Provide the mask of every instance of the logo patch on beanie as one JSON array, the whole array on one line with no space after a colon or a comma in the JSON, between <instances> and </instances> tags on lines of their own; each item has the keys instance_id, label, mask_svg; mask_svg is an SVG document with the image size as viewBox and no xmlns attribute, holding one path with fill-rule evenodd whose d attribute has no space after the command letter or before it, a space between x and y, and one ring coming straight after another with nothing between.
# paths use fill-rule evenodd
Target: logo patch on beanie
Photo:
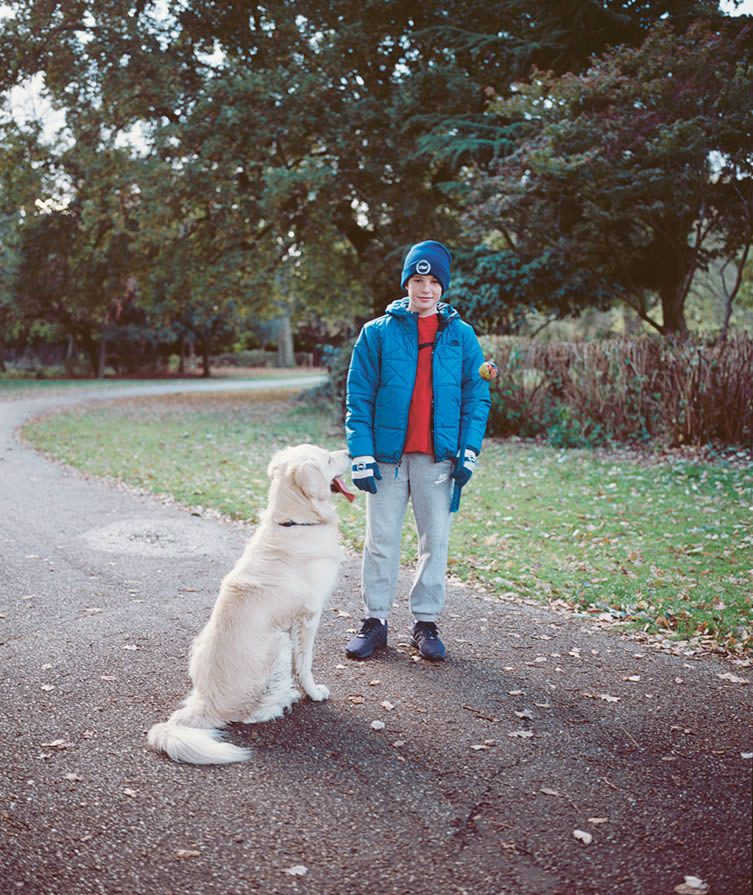
<instances>
[{"instance_id":1,"label":"logo patch on beanie","mask_svg":"<svg viewBox=\"0 0 753 895\"><path fill-rule=\"evenodd\" d=\"M420 275L424 275L428 274L431 270L431 265L429 261L423 259L418 261L416 265L416 272Z\"/></svg>"}]
</instances>

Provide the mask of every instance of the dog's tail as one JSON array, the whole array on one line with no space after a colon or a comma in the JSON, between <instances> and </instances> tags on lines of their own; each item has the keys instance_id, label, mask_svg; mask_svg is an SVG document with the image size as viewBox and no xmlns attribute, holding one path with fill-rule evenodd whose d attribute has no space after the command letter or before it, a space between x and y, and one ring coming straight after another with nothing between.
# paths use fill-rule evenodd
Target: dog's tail
<instances>
[{"instance_id":1,"label":"dog's tail","mask_svg":"<svg viewBox=\"0 0 753 895\"><path fill-rule=\"evenodd\" d=\"M165 752L173 761L197 764L225 764L248 760L251 756L251 750L233 745L222 740L222 734L209 720L189 710L188 705L176 710L167 722L155 724L150 730L147 737L150 747L157 751Z\"/></svg>"}]
</instances>

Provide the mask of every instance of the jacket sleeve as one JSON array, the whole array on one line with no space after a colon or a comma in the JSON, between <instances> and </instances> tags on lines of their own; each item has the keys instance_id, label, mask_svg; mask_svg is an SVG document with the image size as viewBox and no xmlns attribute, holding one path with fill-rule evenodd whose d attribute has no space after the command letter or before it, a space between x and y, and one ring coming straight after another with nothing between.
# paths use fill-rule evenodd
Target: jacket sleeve
<instances>
[{"instance_id":1,"label":"jacket sleeve","mask_svg":"<svg viewBox=\"0 0 753 895\"><path fill-rule=\"evenodd\" d=\"M479 368L484 360L484 355L473 328L467 324L464 328L461 412L460 447L461 455L466 446L480 453L491 404L489 384L479 373Z\"/></svg>"},{"instance_id":2,"label":"jacket sleeve","mask_svg":"<svg viewBox=\"0 0 753 895\"><path fill-rule=\"evenodd\" d=\"M373 325L367 324L362 328L353 350L347 379L346 394L346 411L345 426L348 449L352 457L374 455L374 420L375 402L380 379L379 330Z\"/></svg>"}]
</instances>

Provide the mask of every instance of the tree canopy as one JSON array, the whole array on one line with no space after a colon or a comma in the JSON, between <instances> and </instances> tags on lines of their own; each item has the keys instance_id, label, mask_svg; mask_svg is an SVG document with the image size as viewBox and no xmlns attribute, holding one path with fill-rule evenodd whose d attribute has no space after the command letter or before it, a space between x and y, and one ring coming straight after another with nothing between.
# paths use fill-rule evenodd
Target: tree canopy
<instances>
[{"instance_id":1,"label":"tree canopy","mask_svg":"<svg viewBox=\"0 0 753 895\"><path fill-rule=\"evenodd\" d=\"M563 314L621 299L663 334L686 334L684 306L696 274L718 259L733 260L745 255L753 237L753 133L750 126L750 98L753 85L753 25L718 19L697 22L686 32L677 32L669 22L657 24L638 48L622 47L607 51L580 75L537 72L528 80L514 85L512 95L496 104L504 132L513 134L514 149L492 169L475 172L467 219L479 243L467 262L466 288L482 313L491 318L506 304L547 309ZM658 300L662 312L658 319L652 309Z\"/></svg>"},{"instance_id":2,"label":"tree canopy","mask_svg":"<svg viewBox=\"0 0 753 895\"><path fill-rule=\"evenodd\" d=\"M398 294L402 253L412 242L433 237L456 245L465 276L457 281L492 328L506 326L527 304L562 309L627 297L639 311L658 282L636 276L638 249L660 260L665 247L650 242L644 220L628 225L626 210L635 199L633 176L664 204L676 148L696 174L674 180L675 192L688 207L678 220L691 233L702 206L710 236L691 262L702 266L713 253L741 244L742 218L735 219L730 148L742 119L731 104L750 84L747 38L735 38L711 0L487 2L480 0L411 1L279 0L263 4L189 0L171 7L146 0L13 0L0 35L0 92L40 75L52 104L65 113L65 128L52 145L6 117L2 123L0 152L9 165L22 157L26 173L0 172L3 218L0 250L13 261L3 282L5 310L18 322L44 316L93 348L129 280L154 324L191 336L204 348L239 337L250 320L286 313L352 319L371 315ZM714 143L724 174L699 200L700 181L717 170L703 160L723 78L728 150ZM685 83L681 115L661 83L674 51L703 69ZM628 144L636 103L649 103L654 128L640 152ZM595 241L604 241L607 218L611 245L624 246L611 268L594 266ZM640 286L631 291L612 269L620 262ZM730 208L708 203L726 184ZM568 220L554 240L546 222ZM610 200L601 205L596 178ZM689 25L700 17L707 30Z\"/></svg>"}]
</instances>

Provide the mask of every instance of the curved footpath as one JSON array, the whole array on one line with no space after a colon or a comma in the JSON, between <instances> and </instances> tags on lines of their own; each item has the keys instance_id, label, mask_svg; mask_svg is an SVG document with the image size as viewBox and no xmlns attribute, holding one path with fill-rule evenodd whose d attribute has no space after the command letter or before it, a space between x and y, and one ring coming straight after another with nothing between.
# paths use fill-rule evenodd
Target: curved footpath
<instances>
[{"instance_id":1,"label":"curved footpath","mask_svg":"<svg viewBox=\"0 0 753 895\"><path fill-rule=\"evenodd\" d=\"M474 590L452 587L442 628L451 658L436 668L410 655L404 577L386 655L360 665L344 659L343 646L360 615L358 558L349 557L322 625L315 658L315 676L333 691L327 704L300 703L283 721L230 729L231 740L254 746L250 762L222 768L181 767L145 749L145 733L153 722L166 719L186 693L188 644L208 616L220 580L239 554L249 532L72 474L20 445L13 431L38 412L96 396L95 392L0 403L0 743L0 892L49 893L381 893L512 895L669 895L676 891L747 895L751 892L751 801L753 670L720 660L677 655L603 631L587 621L541 607L497 602ZM199 388L228 389L228 383L173 384L102 391L101 398Z\"/></svg>"}]
</instances>

